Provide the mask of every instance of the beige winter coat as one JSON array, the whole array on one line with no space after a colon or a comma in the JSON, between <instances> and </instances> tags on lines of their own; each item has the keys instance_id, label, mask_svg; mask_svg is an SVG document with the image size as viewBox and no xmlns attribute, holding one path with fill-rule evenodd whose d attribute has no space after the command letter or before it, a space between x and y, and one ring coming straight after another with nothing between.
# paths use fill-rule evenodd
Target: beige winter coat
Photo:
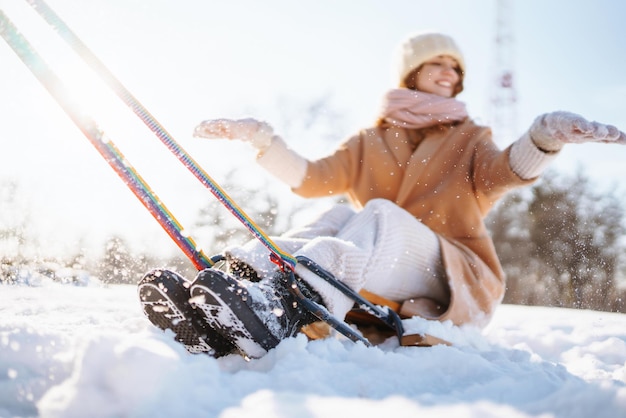
<instances>
[{"instance_id":1,"label":"beige winter coat","mask_svg":"<svg viewBox=\"0 0 626 418\"><path fill-rule=\"evenodd\" d=\"M440 236L442 258L451 291L450 306L440 307L428 300L408 300L401 304L400 313L405 316L419 315L430 319L449 320L458 325L464 324L485 325L504 295L505 279L491 239L482 220L500 197L511 189L531 182L520 178L511 169L509 163L509 148L502 151L493 143L491 130L468 121L456 125L429 129L421 142L419 131L393 127L368 129L349 139L331 156L309 163L305 180L294 192L305 197L312 197L347 194L356 205L362 207L369 199L382 198L392 201L412 214Z\"/></svg>"}]
</instances>

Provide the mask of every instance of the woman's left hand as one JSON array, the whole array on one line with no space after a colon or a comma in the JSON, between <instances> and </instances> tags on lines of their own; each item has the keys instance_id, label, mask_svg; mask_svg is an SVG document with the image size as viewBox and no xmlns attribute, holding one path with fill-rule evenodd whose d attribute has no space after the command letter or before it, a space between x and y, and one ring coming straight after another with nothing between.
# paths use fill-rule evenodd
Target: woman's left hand
<instances>
[{"instance_id":1,"label":"woman's left hand","mask_svg":"<svg viewBox=\"0 0 626 418\"><path fill-rule=\"evenodd\" d=\"M530 129L530 135L532 139L539 148L548 151L558 151L566 143L577 143L596 142L607 143L626 144L626 134L618 129L614 126L586 120L583 116L568 112L558 111L539 116L534 122Z\"/></svg>"}]
</instances>

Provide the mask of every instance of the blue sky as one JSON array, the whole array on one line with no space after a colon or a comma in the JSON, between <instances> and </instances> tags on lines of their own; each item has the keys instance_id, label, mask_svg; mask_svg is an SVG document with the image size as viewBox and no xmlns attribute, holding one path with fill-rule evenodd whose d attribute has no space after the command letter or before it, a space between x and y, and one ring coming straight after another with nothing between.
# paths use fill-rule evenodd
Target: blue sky
<instances>
[{"instance_id":1,"label":"blue sky","mask_svg":"<svg viewBox=\"0 0 626 418\"><path fill-rule=\"evenodd\" d=\"M125 0L48 0L49 5L57 11L120 79L217 181L225 172L240 167L255 176L264 175L251 164L252 154L234 144L202 141L191 137L192 128L201 120L216 117L255 116L270 121L277 120L277 100L286 99L304 103L328 95L345 122L337 130L335 143L375 120L381 97L395 82L392 65L394 48L411 32L434 29L452 35L465 53L467 65L466 88L459 98L467 103L472 118L489 124L495 53L496 1L426 1L372 0L299 2L282 0L257 1ZM18 178L40 232L52 247L76 247L113 233L133 235L139 242L165 246L169 239L95 152L4 42L0 42L0 61L3 75L0 79L0 132L5 151L0 154L0 178ZM625 26L626 3L611 0L589 1L555 1L527 0L510 2L513 43L513 66L517 96L515 132L521 134L538 114L554 110L567 110L626 129L626 81L622 74L626 65ZM102 120L111 122L111 131L138 168L154 177L153 185L175 212L190 218L210 195L202 189L187 184L195 181L173 164L163 163L151 139L127 117L103 110ZM599 145L567 146L554 168L569 171L580 166L607 188L625 175L626 147ZM54 52L49 59L66 67L62 44L53 42L54 38L20 0L0 0L0 7L41 46ZM316 139L284 137L297 149L315 151ZM238 158L224 156L241 152ZM81 78L72 72L72 80Z\"/></svg>"}]
</instances>

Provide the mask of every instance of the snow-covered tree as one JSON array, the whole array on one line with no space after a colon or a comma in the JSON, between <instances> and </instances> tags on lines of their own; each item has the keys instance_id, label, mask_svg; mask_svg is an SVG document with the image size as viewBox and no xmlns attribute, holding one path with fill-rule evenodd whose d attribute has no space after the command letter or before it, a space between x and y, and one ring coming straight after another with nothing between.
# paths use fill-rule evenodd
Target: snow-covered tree
<instances>
[{"instance_id":1,"label":"snow-covered tree","mask_svg":"<svg viewBox=\"0 0 626 418\"><path fill-rule=\"evenodd\" d=\"M624 262L624 247L620 240L625 231L620 200L612 194L599 192L585 175L580 171L572 176L558 176L550 172L527 192L523 191L509 195L490 216L489 225L508 279L506 301L517 303L611 310L619 310L617 282L620 264Z\"/></svg>"}]
</instances>

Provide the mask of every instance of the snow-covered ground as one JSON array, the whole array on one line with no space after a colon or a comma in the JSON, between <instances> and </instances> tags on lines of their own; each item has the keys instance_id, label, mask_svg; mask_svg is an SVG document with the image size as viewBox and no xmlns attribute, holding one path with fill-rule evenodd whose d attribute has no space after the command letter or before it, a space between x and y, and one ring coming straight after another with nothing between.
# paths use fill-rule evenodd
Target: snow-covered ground
<instances>
[{"instance_id":1,"label":"snow-covered ground","mask_svg":"<svg viewBox=\"0 0 626 418\"><path fill-rule=\"evenodd\" d=\"M439 329L458 341L460 345L425 348L398 347L393 339L374 349L337 338L307 343L304 337L286 340L264 358L250 361L233 355L218 360L205 356L190 355L167 334L153 328L140 312L135 286L72 286L43 281L34 286L0 284L0 417L27 416L60 417L305 417L353 416L358 417L519 417L536 416L612 418L626 416L626 315L558 309L502 306L484 334L466 333L444 326Z\"/></svg>"}]
</instances>

